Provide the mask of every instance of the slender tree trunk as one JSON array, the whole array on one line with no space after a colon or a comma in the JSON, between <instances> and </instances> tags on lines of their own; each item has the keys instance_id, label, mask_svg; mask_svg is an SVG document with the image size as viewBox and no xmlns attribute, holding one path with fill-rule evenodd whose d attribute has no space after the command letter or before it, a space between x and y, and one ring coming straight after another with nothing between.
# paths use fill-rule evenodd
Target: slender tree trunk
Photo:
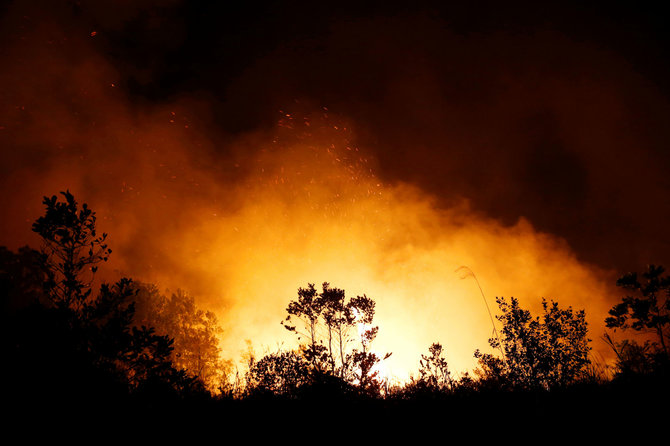
<instances>
[{"instance_id":1,"label":"slender tree trunk","mask_svg":"<svg viewBox=\"0 0 670 446\"><path fill-rule=\"evenodd\" d=\"M345 379L345 366L344 349L342 335L342 325L340 321L338 325L339 347L340 352L341 368L341 372L340 374L342 379Z\"/></svg>"},{"instance_id":2,"label":"slender tree trunk","mask_svg":"<svg viewBox=\"0 0 670 446\"><path fill-rule=\"evenodd\" d=\"M330 323L328 326L328 339L329 357L331 365L331 372L334 372L335 368L335 364L332 347L332 326Z\"/></svg>"},{"instance_id":3,"label":"slender tree trunk","mask_svg":"<svg viewBox=\"0 0 670 446\"><path fill-rule=\"evenodd\" d=\"M311 344L313 359L312 357L312 362L315 367L319 372L321 371L317 360L316 353L316 320L312 319L311 321L310 319L310 326Z\"/></svg>"}]
</instances>

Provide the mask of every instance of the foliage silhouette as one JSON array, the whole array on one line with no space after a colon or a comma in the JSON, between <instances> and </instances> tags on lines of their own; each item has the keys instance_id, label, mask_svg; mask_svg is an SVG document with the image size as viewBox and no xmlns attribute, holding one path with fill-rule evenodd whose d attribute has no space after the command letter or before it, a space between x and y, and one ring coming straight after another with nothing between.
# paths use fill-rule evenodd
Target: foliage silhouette
<instances>
[{"instance_id":1,"label":"foliage silhouette","mask_svg":"<svg viewBox=\"0 0 670 446\"><path fill-rule=\"evenodd\" d=\"M174 366L199 379L211 392L217 392L226 376L230 365L220 357L219 339L222 330L214 313L198 308L193 297L180 290L167 296L161 293L154 284L135 283L135 304L136 310L133 321L134 325L140 326L144 325L153 327L157 334L171 337L174 342L170 358Z\"/></svg>"},{"instance_id":2,"label":"foliage silhouette","mask_svg":"<svg viewBox=\"0 0 670 446\"><path fill-rule=\"evenodd\" d=\"M107 261L111 251L106 242L107 234L96 235L96 214L84 203L80 210L72 194L68 191L61 193L65 201L59 201L57 196L44 197L43 203L46 207L45 215L37 219L31 229L41 236L42 244L42 264L48 279L45 283L47 294L55 304L73 308L83 305L91 292L92 275L97 271L98 263Z\"/></svg>"},{"instance_id":3,"label":"foliage silhouette","mask_svg":"<svg viewBox=\"0 0 670 446\"><path fill-rule=\"evenodd\" d=\"M652 374L663 364L663 354L659 352L649 340L639 344L636 340L626 339L616 342L607 332L603 337L604 341L614 352L616 356L615 373L618 378Z\"/></svg>"},{"instance_id":4,"label":"foliage silhouette","mask_svg":"<svg viewBox=\"0 0 670 446\"><path fill-rule=\"evenodd\" d=\"M269 395L287 397L297 397L298 389L307 384L309 380L308 372L308 365L304 356L293 351L279 352L266 355L258 361L252 360L251 366L247 374L247 390L250 395L261 396Z\"/></svg>"},{"instance_id":5,"label":"foliage silhouette","mask_svg":"<svg viewBox=\"0 0 670 446\"><path fill-rule=\"evenodd\" d=\"M441 390L446 390L451 388L453 384L453 380L449 371L447 362L443 355L444 351L441 343L433 343L429 348L430 355L421 355L419 374L420 373L419 380L426 383L427 387Z\"/></svg>"},{"instance_id":6,"label":"foliage silhouette","mask_svg":"<svg viewBox=\"0 0 670 446\"><path fill-rule=\"evenodd\" d=\"M452 414L466 407L477 411L482 404L501 403L507 408L524 409L538 407L527 396L570 407L574 393L586 399L607 390L609 401L617 401L622 394L632 402L642 395L650 400L668 390L666 375L648 385L592 382L600 386L595 392L580 381L588 372L590 350L584 311L560 308L557 303L543 301L544 314L535 318L514 299L497 298L503 330L488 343L504 353L499 357L477 351L479 380L466 374L455 380L451 375L441 344L433 343L419 361L418 378L388 391L376 369L382 359L371 349L379 328L374 326L375 302L365 295L347 299L344 291L324 283L320 292L313 284L298 289L297 299L289 302L284 327L297 335L301 345L295 350L272 352L258 359L250 354L244 389L213 397L208 390L224 385L218 342L220 329L214 315L198 308L193 298L181 291L163 296L155 286L122 279L112 284L101 284L97 293L92 292L92 280L99 264L106 261L110 253L105 235L96 236L95 215L85 204L80 209L71 193L63 192L60 197L44 198L46 212L32 227L43 239L41 252L25 247L15 253L0 246L0 290L3 310L2 347L7 359L2 374L8 400L29 407L46 407L51 413L76 406L85 412L107 406L111 411L140 402L141 410L174 407L170 402L197 401L203 411L215 402L221 407L240 409L230 402L250 401L250 417L258 406L269 401L290 402L297 411L330 405L333 417L342 417L344 405L354 401L361 420L370 420L370 413L387 414L379 408L403 408L417 420L429 410L451 408ZM616 344L606 335L617 353L620 369L647 378L667 361L669 279L662 268L652 266L639 278L634 273L623 276L616 284L642 297L627 296L610 311L607 323L610 328L647 333L656 339L642 344L627 340ZM562 392L498 392L502 389L518 390L557 389Z\"/></svg>"},{"instance_id":7,"label":"foliage silhouette","mask_svg":"<svg viewBox=\"0 0 670 446\"><path fill-rule=\"evenodd\" d=\"M644 374L663 369L667 370L670 359L668 345L670 338L670 276L662 274L666 271L662 266L648 265L646 271L641 274L641 281L636 272L627 273L617 280L617 286L637 295L627 295L609 310L609 315L605 320L606 326L615 330L620 329L625 331L632 330L647 336L653 336L654 340L646 339L644 343L640 344L633 340L627 340L617 343L607 333L604 338L617 355L617 365L620 373Z\"/></svg>"},{"instance_id":8,"label":"foliage silhouette","mask_svg":"<svg viewBox=\"0 0 670 446\"><path fill-rule=\"evenodd\" d=\"M544 311L542 318L532 316L530 312L521 308L517 299L512 297L509 301L499 296L497 302L502 314L497 317L503 326L500 342L495 338L488 340L492 348L502 347L505 355L502 359L476 350L475 357L479 359L480 368L478 372L482 380L513 389L553 389L566 386L574 383L583 377L590 362L588 355L590 350L584 311L573 312L572 308L562 309L554 302L549 303L543 299L542 303Z\"/></svg>"},{"instance_id":9,"label":"foliage silhouette","mask_svg":"<svg viewBox=\"0 0 670 446\"><path fill-rule=\"evenodd\" d=\"M41 279L43 287L38 293L33 283L23 297L33 302L17 309L5 339L8 354L16 368L11 373L13 379L35 398L83 407L80 403L107 405L136 397L155 403L166 398L173 400L202 394L201 386L182 371L175 368L170 360L173 340L166 336L158 336L151 327L133 325L135 291L131 280L125 278L112 285L102 283L99 293L93 298L90 284L98 263L106 261L111 251L105 243L106 235L96 237L95 214L84 204L80 210L71 193L63 192L64 202L58 201L56 196L44 199L46 213L33 224L33 230L42 237L43 247L39 255L23 252L24 257L37 261L39 274L33 274L28 266L29 276ZM23 293L26 283L6 287ZM6 280L25 281L25 275L16 275Z\"/></svg>"},{"instance_id":10,"label":"foliage silhouette","mask_svg":"<svg viewBox=\"0 0 670 446\"><path fill-rule=\"evenodd\" d=\"M422 400L439 398L445 396L454 390L456 386L456 382L452 377L444 353L444 349L440 343L432 343L428 350L428 355L422 354L419 363L419 374L418 378L412 377L404 386L395 386L390 392L392 398L409 400L418 399Z\"/></svg>"},{"instance_id":11,"label":"foliage silhouette","mask_svg":"<svg viewBox=\"0 0 670 446\"><path fill-rule=\"evenodd\" d=\"M378 372L374 366L391 355L387 354L382 358L370 350L370 346L378 334L378 327L372 325L375 312L375 302L364 295L346 299L344 290L331 287L326 281L322 285L322 292L318 293L314 284L308 284L307 288L298 288L298 299L290 302L287 308L288 315L282 323L286 329L297 334L300 341L304 336L308 340L300 347L300 352L309 366L308 375L313 381L334 383L333 377L337 377L342 388L354 384L359 391L373 395L379 394L381 387ZM357 340L360 346L353 348L347 347ZM302 323L303 328L293 323L297 320Z\"/></svg>"}]
</instances>

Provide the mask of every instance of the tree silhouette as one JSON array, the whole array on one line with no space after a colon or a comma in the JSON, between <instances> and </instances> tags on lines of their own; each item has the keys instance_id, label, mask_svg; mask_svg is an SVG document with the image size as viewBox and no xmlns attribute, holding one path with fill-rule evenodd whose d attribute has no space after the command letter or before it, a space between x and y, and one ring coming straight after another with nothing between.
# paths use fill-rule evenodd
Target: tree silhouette
<instances>
[{"instance_id":1,"label":"tree silhouette","mask_svg":"<svg viewBox=\"0 0 670 446\"><path fill-rule=\"evenodd\" d=\"M176 369L171 361L171 356L173 349L173 339L166 335L157 335L153 327L141 326L132 326L135 310L135 287L130 279L122 279L113 285L103 284L96 299L86 305L79 322L86 335L86 349L91 352L98 366L121 371L128 382L131 391L141 390L145 392L147 387L155 387L160 383L173 390L179 391L193 384L183 371Z\"/></svg>"},{"instance_id":2,"label":"tree silhouette","mask_svg":"<svg viewBox=\"0 0 670 446\"><path fill-rule=\"evenodd\" d=\"M194 298L181 290L171 293L169 297L161 293L154 284L135 283L135 289L136 293L134 298L136 305L136 309L133 324L139 326L144 325L153 327L157 334L169 336L174 340L172 353L170 357L174 366L201 380L210 391L217 391L229 366L220 356L219 340L222 330L214 313L200 309L196 304Z\"/></svg>"},{"instance_id":3,"label":"tree silhouette","mask_svg":"<svg viewBox=\"0 0 670 446\"><path fill-rule=\"evenodd\" d=\"M13 319L8 353L18 367L13 377L44 399L75 402L83 399L100 403L132 395L144 395L150 400L161 397L178 398L199 393L200 389L195 382L173 366L170 360L173 340L166 336L158 336L152 327L133 326L135 290L131 280L125 278L112 285L102 284L99 293L93 298L90 285L98 263L106 261L111 251L105 243L106 235L96 236L95 215L85 203L80 210L72 194L63 191L64 201L58 201L57 197L44 198L46 213L33 224L33 230L41 236L43 245L38 261L44 284L42 296L47 296L18 311Z\"/></svg>"},{"instance_id":4,"label":"tree silhouette","mask_svg":"<svg viewBox=\"0 0 670 446\"><path fill-rule=\"evenodd\" d=\"M298 288L298 299L290 302L287 308L288 315L282 323L287 330L294 332L299 335L299 339L306 335L308 339L308 344L302 348L304 356L315 370L319 372L327 370L329 366L334 370L334 363L331 349L330 357L325 346L320 338L319 332L321 328L322 318L326 305L326 303L322 295L318 294L314 284L308 284L308 288ZM305 331L300 331L296 325L292 325L292 316L302 321ZM329 345L332 345L332 337L329 336ZM326 282L323 285L324 290L329 286Z\"/></svg>"},{"instance_id":5,"label":"tree silhouette","mask_svg":"<svg viewBox=\"0 0 670 446\"><path fill-rule=\"evenodd\" d=\"M318 293L313 283L306 288L298 288L298 299L290 302L287 308L288 315L282 323L286 329L297 334L300 341L305 336L308 342L301 346L301 352L312 370L313 375L323 381L328 376L335 376L344 382L357 385L360 390L371 393L379 392L378 372L374 368L379 362L389 357L390 353L381 358L375 353L370 351L370 346L378 334L378 327L372 325L375 312L375 302L364 295L347 300L343 289L331 288L325 281L322 285L322 292ZM357 338L360 347L351 348L347 347ZM294 322L296 318L304 326L300 328Z\"/></svg>"},{"instance_id":6,"label":"tree silhouette","mask_svg":"<svg viewBox=\"0 0 670 446\"><path fill-rule=\"evenodd\" d=\"M80 210L72 194L67 191L61 193L66 201L59 201L57 196L44 197L43 203L46 207L45 215L37 219L31 228L42 238L42 265L49 279L44 283L47 294L56 305L74 308L81 307L91 292L92 275L97 271L97 264L106 261L111 252L106 243L107 234L97 235L95 226L96 222L95 213L84 203Z\"/></svg>"},{"instance_id":7,"label":"tree silhouette","mask_svg":"<svg viewBox=\"0 0 670 446\"><path fill-rule=\"evenodd\" d=\"M625 296L620 303L609 309L609 316L605 321L608 328L632 329L639 332L650 332L656 335L658 346L667 357L668 353L667 340L670 335L670 276L663 274L665 270L662 266L649 265L642 275L643 281L639 281L637 273L627 273L617 280L617 286L641 295L641 298L630 295Z\"/></svg>"},{"instance_id":8,"label":"tree silhouette","mask_svg":"<svg viewBox=\"0 0 670 446\"><path fill-rule=\"evenodd\" d=\"M494 338L489 340L490 346L497 349L501 347L504 352L503 359L489 354L484 354L477 350L474 355L479 361L481 368L478 373L485 380L493 380L515 389L550 389L564 386L573 383L582 377L589 363L588 354L590 350L584 311L573 312L572 308L561 309L556 302L549 303L543 299L542 303L544 311L542 318L532 316L530 312L521 308L517 299L512 297L509 302L501 296L496 299L502 314L496 317L503 324L501 340Z\"/></svg>"},{"instance_id":9,"label":"tree silhouette","mask_svg":"<svg viewBox=\"0 0 670 446\"><path fill-rule=\"evenodd\" d=\"M605 319L606 327L615 329L633 330L641 334L651 335L657 340L652 342L648 338L642 346L633 340L625 340L617 344L609 335L605 335L605 339L617 355L620 372L647 373L662 365L667 363L669 359L668 342L670 335L670 276L662 274L666 271L662 266L648 265L646 271L641 274L641 281L636 272L627 273L617 280L616 285L636 295L626 295L621 302L613 306L609 311L609 316Z\"/></svg>"}]
</instances>

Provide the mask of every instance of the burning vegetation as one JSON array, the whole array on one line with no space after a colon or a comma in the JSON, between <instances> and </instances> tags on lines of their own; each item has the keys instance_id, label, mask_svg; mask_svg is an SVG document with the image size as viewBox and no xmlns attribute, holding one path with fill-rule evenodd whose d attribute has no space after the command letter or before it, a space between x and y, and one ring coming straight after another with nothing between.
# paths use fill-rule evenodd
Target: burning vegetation
<instances>
[{"instance_id":1,"label":"burning vegetation","mask_svg":"<svg viewBox=\"0 0 670 446\"><path fill-rule=\"evenodd\" d=\"M606 19L591 31L530 25L510 30L475 14L464 14L482 26L472 33L450 21L459 12L451 6L403 7L381 15L372 8L356 16L346 2L325 6L257 5L229 9L227 2L132 2L32 0L0 6L0 185L4 197L0 231L0 279L7 386L17 406L55 412L62 403L157 410L174 407L239 408L289 402L344 401L398 408L466 401L473 411L493 401L574 403L570 396L599 397L604 407L621 397L667 391L669 317L667 260L668 127L667 72L640 63L638 49L657 54L634 32L626 50L602 37L612 30ZM621 272L654 262L641 274Z\"/></svg>"},{"instance_id":2,"label":"burning vegetation","mask_svg":"<svg viewBox=\"0 0 670 446\"><path fill-rule=\"evenodd\" d=\"M541 301L544 313L540 319L522 307L517 299L497 298L500 328L489 341L494 353L473 352L479 363L472 373L453 375L441 344L435 343L418 360L418 372L405 382L394 381L383 365L393 353L379 354L373 343L380 330L375 323L376 301L364 295L347 298L344 290L323 283L320 293L313 284L298 289L297 299L289 301L282 326L299 338L295 348L281 349L258 358L251 347L245 356L245 368L235 367L233 360L223 357L220 345L225 334L212 312L199 309L192 298L179 289L168 298L155 285L136 283L125 277L113 284L102 283L95 294L93 276L112 253L106 242L107 234L97 234L95 213L85 204L80 207L70 192L63 192L61 197L44 197L45 213L32 226L43 242L40 251L23 248L17 254L3 248L1 274L6 351L15 367L9 373L21 400L60 401L64 398L87 404L154 404L159 401L167 404L208 399L265 401L269 399L300 400L316 397L345 401L358 400L401 401L432 400L477 392L562 392L582 386L607 386L630 379L664 380L667 376L670 279L661 267L650 266L641 283L635 274L624 275L616 285L643 294L639 297L628 296L608 311L607 327L652 331L658 336L641 346L634 341L615 342L607 338L618 359L611 365L593 362L585 312L562 307L556 302Z\"/></svg>"}]
</instances>

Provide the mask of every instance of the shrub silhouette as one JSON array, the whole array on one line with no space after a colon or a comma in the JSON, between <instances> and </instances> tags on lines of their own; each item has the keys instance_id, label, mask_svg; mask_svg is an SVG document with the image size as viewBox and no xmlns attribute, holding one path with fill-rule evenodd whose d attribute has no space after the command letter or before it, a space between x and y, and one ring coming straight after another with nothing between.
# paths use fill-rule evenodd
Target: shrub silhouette
<instances>
[{"instance_id":1,"label":"shrub silhouette","mask_svg":"<svg viewBox=\"0 0 670 446\"><path fill-rule=\"evenodd\" d=\"M452 379L444 353L444 349L440 343L432 343L428 350L428 355L422 354L419 363L419 378L411 377L409 381L401 386L395 386L390 390L389 395L392 399L418 400L434 399L445 396L451 393L456 388L456 380Z\"/></svg>"},{"instance_id":2,"label":"shrub silhouette","mask_svg":"<svg viewBox=\"0 0 670 446\"><path fill-rule=\"evenodd\" d=\"M297 398L302 388L310 383L310 367L304 355L299 352L291 351L282 351L266 355L257 361L252 358L249 370L246 375L247 385L247 395L252 396L277 396L291 398Z\"/></svg>"},{"instance_id":3,"label":"shrub silhouette","mask_svg":"<svg viewBox=\"0 0 670 446\"><path fill-rule=\"evenodd\" d=\"M442 391L450 389L454 383L449 370L447 362L443 355L444 349L440 343L433 343L429 348L430 355L421 355L419 374L420 373L419 381L425 383L427 387Z\"/></svg>"},{"instance_id":4,"label":"shrub silhouette","mask_svg":"<svg viewBox=\"0 0 670 446\"><path fill-rule=\"evenodd\" d=\"M541 318L532 316L530 312L520 307L518 300L512 297L509 302L501 296L496 299L502 314L496 317L503 325L500 340L493 338L489 340L490 346L497 349L501 347L505 356L501 358L476 351L474 356L479 359L480 368L478 372L483 381L514 389L550 389L567 386L582 378L589 363L588 354L590 350L584 311L574 312L571 307L562 310L555 301L550 303L543 299L544 314Z\"/></svg>"}]
</instances>

